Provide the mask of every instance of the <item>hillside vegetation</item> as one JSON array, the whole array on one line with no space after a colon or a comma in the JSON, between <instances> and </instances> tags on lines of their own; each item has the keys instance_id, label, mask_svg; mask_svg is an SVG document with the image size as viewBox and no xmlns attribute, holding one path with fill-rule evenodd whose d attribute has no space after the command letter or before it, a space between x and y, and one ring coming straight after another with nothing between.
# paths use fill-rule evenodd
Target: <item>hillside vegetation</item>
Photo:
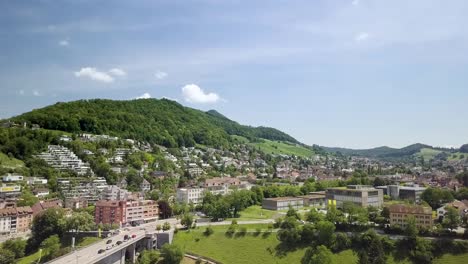
<instances>
[{"instance_id":1,"label":"hillside vegetation","mask_svg":"<svg viewBox=\"0 0 468 264\"><path fill-rule=\"evenodd\" d=\"M243 126L229 119L213 110L205 112L183 106L173 101L165 99L148 99L125 101L96 99L92 100L82 100L64 103L61 102L14 117L9 120L20 123L37 124L42 128L77 133L81 132L97 134L103 134L146 141L150 143L163 145L168 147L192 146L199 144L210 146L228 146L231 140L230 135L238 135L247 138L251 141L258 141L262 139L285 141L299 143L294 138L278 130L272 128Z\"/></svg>"}]
</instances>

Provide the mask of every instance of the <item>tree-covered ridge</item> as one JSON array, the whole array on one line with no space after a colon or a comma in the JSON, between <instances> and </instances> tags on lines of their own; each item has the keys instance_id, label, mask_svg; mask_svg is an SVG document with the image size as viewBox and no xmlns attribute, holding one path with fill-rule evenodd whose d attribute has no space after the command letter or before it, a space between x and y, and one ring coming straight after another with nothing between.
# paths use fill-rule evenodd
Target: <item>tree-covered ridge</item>
<instances>
[{"instance_id":1,"label":"tree-covered ridge","mask_svg":"<svg viewBox=\"0 0 468 264\"><path fill-rule=\"evenodd\" d=\"M22 123L37 124L43 128L54 130L59 130L74 133L83 132L97 134L103 134L146 141L150 143L163 145L167 147L194 146L196 143L210 146L227 146L231 140L230 135L241 135L252 139L261 138L297 142L294 138L276 129L261 127L256 128L242 125L228 119L220 114L212 114L216 111L205 112L183 106L173 101L165 99L151 99L124 101L94 99L92 100L82 100L65 103L61 102L11 118L11 121Z\"/></svg>"}]
</instances>

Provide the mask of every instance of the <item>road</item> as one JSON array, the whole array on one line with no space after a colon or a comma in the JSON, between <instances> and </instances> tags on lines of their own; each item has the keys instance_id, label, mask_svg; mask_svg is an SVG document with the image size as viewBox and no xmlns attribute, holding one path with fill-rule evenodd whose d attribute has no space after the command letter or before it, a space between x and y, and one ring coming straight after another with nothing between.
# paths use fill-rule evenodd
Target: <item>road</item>
<instances>
[{"instance_id":1,"label":"road","mask_svg":"<svg viewBox=\"0 0 468 264\"><path fill-rule=\"evenodd\" d=\"M173 226L178 223L178 219L165 219L149 223L143 224L137 227L127 227L128 231L121 229L120 234L107 238L83 248L78 249L73 252L58 258L47 263L55 263L53 264L65 263L69 264L74 263L94 263L98 261L103 255L106 256L111 255L116 252L123 249L128 246L129 242L125 242L120 245L115 244L118 241L123 241L126 234L130 236L135 235L137 236L129 241L139 240L143 238L147 231L152 231L156 230L156 225L161 224L161 225L165 222L169 222ZM106 242L111 239L114 246L109 250L107 250L103 253L99 254L98 252L101 248L105 250L108 245Z\"/></svg>"}]
</instances>

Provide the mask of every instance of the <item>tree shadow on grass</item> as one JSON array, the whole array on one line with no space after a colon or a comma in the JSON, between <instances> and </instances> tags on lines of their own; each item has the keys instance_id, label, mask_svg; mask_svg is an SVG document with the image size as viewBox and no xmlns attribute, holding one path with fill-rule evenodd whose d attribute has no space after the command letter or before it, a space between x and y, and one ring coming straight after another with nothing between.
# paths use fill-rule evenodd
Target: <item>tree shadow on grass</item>
<instances>
[{"instance_id":1,"label":"tree shadow on grass","mask_svg":"<svg viewBox=\"0 0 468 264\"><path fill-rule=\"evenodd\" d=\"M262 234L262 238L265 239L269 237L272 233L270 232L265 232Z\"/></svg>"}]
</instances>

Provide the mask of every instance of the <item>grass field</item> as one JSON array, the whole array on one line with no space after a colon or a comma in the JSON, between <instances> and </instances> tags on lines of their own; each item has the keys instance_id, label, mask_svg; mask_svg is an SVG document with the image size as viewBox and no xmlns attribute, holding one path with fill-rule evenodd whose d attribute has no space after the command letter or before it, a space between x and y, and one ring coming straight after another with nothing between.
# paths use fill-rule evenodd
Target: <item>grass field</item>
<instances>
[{"instance_id":1,"label":"grass field","mask_svg":"<svg viewBox=\"0 0 468 264\"><path fill-rule=\"evenodd\" d=\"M0 167L5 167L12 168L23 167L24 165L23 161L15 159L16 158L10 158L5 154L1 152L0 153Z\"/></svg>"},{"instance_id":2,"label":"grass field","mask_svg":"<svg viewBox=\"0 0 468 264\"><path fill-rule=\"evenodd\" d=\"M289 143L276 141L264 140L262 141L264 142L254 143L250 143L250 145L252 145L258 148L262 151L269 154L277 154L292 155L306 157L311 157L314 153L313 151L304 147L297 145Z\"/></svg>"},{"instance_id":3,"label":"grass field","mask_svg":"<svg viewBox=\"0 0 468 264\"><path fill-rule=\"evenodd\" d=\"M38 250L37 252L28 256L22 258L17 261L17 264L27 264L36 263L39 258L40 254L40 253Z\"/></svg>"},{"instance_id":4,"label":"grass field","mask_svg":"<svg viewBox=\"0 0 468 264\"><path fill-rule=\"evenodd\" d=\"M425 161L429 161L429 160L434 158L437 154L441 153L443 151L428 148L424 148L420 150L421 151L415 154L418 157L423 157Z\"/></svg>"},{"instance_id":5,"label":"grass field","mask_svg":"<svg viewBox=\"0 0 468 264\"><path fill-rule=\"evenodd\" d=\"M214 233L210 237L203 236L204 227L189 231L179 231L175 236L174 243L180 246L187 252L191 252L217 260L225 264L269 263L286 263L284 264L300 263L305 252L305 248L298 249L290 252L284 252L278 248L279 242L276 238L275 232L266 236L263 234L256 234L256 229L261 228L263 232L267 229L267 225L257 224L259 225L241 225L247 227L248 233L244 236L235 235L232 237L228 237L224 234L228 226L213 226ZM435 259L433 263L438 264L456 264L467 263L468 253L460 255L452 255L448 254L439 259ZM350 249L333 255L333 263L357 263L357 256ZM410 264L410 261L395 262L391 256L388 260L388 264Z\"/></svg>"},{"instance_id":6,"label":"grass field","mask_svg":"<svg viewBox=\"0 0 468 264\"><path fill-rule=\"evenodd\" d=\"M209 238L202 235L205 228L201 228L189 231L179 231L174 239L174 243L184 248L184 250L212 258L226 264L235 263L235 264L260 263L300 263L305 251L305 247L291 252L285 252L277 248L279 243L274 232L268 235L260 234L255 234L256 228L267 229L267 225L242 225L246 227L248 232L245 236L240 237L235 235L231 238L226 236L225 233L227 226L212 226L215 232ZM349 250L334 255L334 263L348 263L355 262L356 258L353 252Z\"/></svg>"}]
</instances>

